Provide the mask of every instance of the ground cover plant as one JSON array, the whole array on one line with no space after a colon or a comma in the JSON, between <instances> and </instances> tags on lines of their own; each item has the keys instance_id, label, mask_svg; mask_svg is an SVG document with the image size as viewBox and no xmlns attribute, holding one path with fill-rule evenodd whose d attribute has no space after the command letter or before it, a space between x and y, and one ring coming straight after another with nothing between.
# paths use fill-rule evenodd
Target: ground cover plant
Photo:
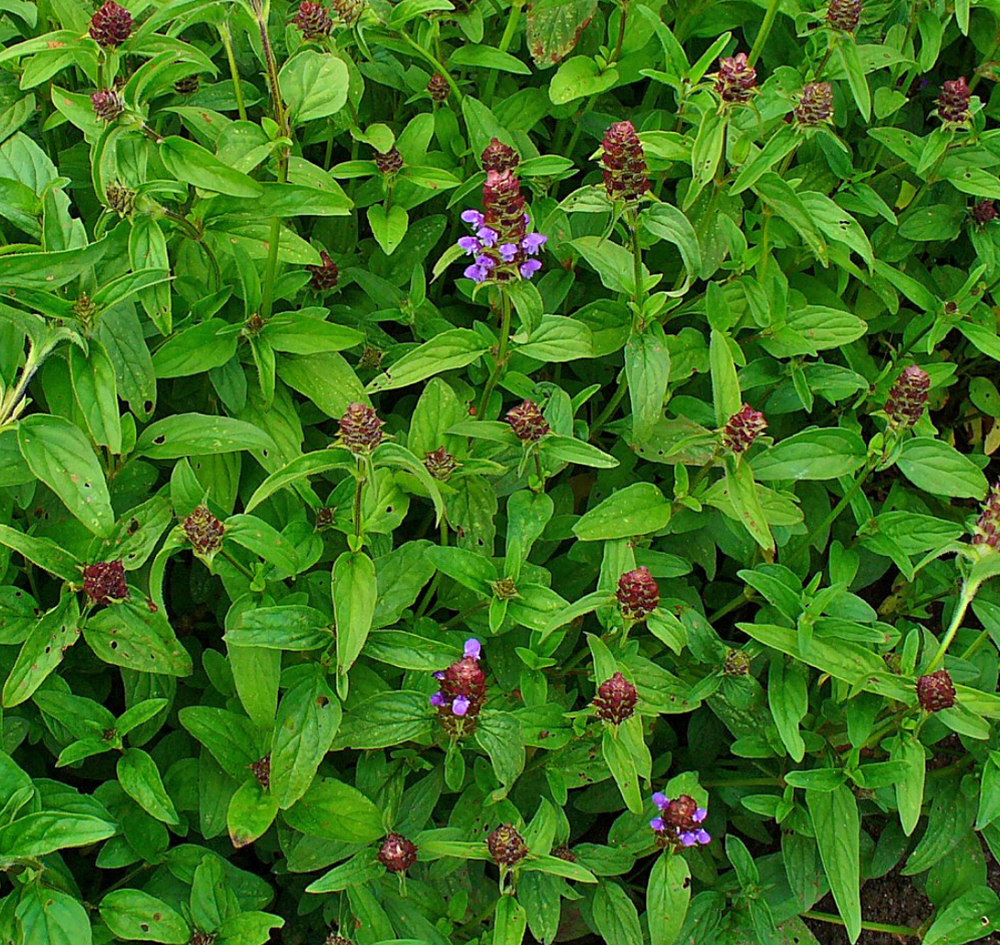
<instances>
[{"instance_id":1,"label":"ground cover plant","mask_svg":"<svg viewBox=\"0 0 1000 945\"><path fill-rule=\"evenodd\" d=\"M990 459L1000 446L998 311L1000 5L994 0L745 0L414 0L78 2L0 0L0 942L16 945L83 945L140 941L201 945L450 945L573 942L619 945L991 941L1000 929L1000 580L1000 491Z\"/></svg>"}]
</instances>

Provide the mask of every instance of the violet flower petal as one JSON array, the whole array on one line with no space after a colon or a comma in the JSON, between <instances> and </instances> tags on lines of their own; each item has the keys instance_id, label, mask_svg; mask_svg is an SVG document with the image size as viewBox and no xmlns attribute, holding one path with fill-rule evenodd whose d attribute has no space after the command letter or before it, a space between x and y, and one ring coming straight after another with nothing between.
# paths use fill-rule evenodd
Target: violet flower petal
<instances>
[{"instance_id":1,"label":"violet flower petal","mask_svg":"<svg viewBox=\"0 0 1000 945\"><path fill-rule=\"evenodd\" d=\"M465 211L461 214L462 221L477 228L483 225L485 218L483 214L479 211L470 209Z\"/></svg>"},{"instance_id":2,"label":"violet flower petal","mask_svg":"<svg viewBox=\"0 0 1000 945\"><path fill-rule=\"evenodd\" d=\"M457 241L457 245L467 253L471 255L479 252L482 248L482 244L474 237L470 236L466 236L461 238Z\"/></svg>"},{"instance_id":3,"label":"violet flower petal","mask_svg":"<svg viewBox=\"0 0 1000 945\"><path fill-rule=\"evenodd\" d=\"M481 645L477 638L470 638L465 642L464 649L464 656L478 661L481 656Z\"/></svg>"},{"instance_id":4,"label":"violet flower petal","mask_svg":"<svg viewBox=\"0 0 1000 945\"><path fill-rule=\"evenodd\" d=\"M458 695L452 702L452 711L455 716L464 716L468 710L470 705L470 700L466 697L462 695Z\"/></svg>"},{"instance_id":5,"label":"violet flower petal","mask_svg":"<svg viewBox=\"0 0 1000 945\"><path fill-rule=\"evenodd\" d=\"M692 821L697 824L702 823L706 818L708 814L707 810L703 808L698 808L692 816Z\"/></svg>"},{"instance_id":6,"label":"violet flower petal","mask_svg":"<svg viewBox=\"0 0 1000 945\"><path fill-rule=\"evenodd\" d=\"M652 799L654 804L662 810L666 808L669 803L669 800L665 794L661 792L653 793Z\"/></svg>"},{"instance_id":7,"label":"violet flower petal","mask_svg":"<svg viewBox=\"0 0 1000 945\"><path fill-rule=\"evenodd\" d=\"M444 695L440 690L430 696L430 702L432 706L439 707L445 704L445 699Z\"/></svg>"},{"instance_id":8,"label":"violet flower petal","mask_svg":"<svg viewBox=\"0 0 1000 945\"><path fill-rule=\"evenodd\" d=\"M662 818L658 817L650 820L650 827L655 831L660 831L665 828L665 824Z\"/></svg>"}]
</instances>

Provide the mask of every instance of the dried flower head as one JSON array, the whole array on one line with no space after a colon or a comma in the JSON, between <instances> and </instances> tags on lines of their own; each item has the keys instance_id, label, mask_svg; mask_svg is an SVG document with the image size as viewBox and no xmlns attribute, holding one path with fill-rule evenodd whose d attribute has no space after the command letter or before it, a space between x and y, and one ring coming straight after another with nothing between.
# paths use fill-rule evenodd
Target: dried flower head
<instances>
[{"instance_id":1,"label":"dried flower head","mask_svg":"<svg viewBox=\"0 0 1000 945\"><path fill-rule=\"evenodd\" d=\"M271 756L269 754L249 764L249 768L262 789L266 791L270 789L271 761Z\"/></svg>"},{"instance_id":2,"label":"dried flower head","mask_svg":"<svg viewBox=\"0 0 1000 945\"><path fill-rule=\"evenodd\" d=\"M330 527L333 523L334 519L335 509L330 507L323 507L317 511L315 528L318 530L323 530Z\"/></svg>"},{"instance_id":3,"label":"dried flower head","mask_svg":"<svg viewBox=\"0 0 1000 945\"><path fill-rule=\"evenodd\" d=\"M379 850L378 857L379 862L390 872L398 873L405 872L417 861L417 846L402 835L397 833L389 833L384 840Z\"/></svg>"},{"instance_id":4,"label":"dried flower head","mask_svg":"<svg viewBox=\"0 0 1000 945\"><path fill-rule=\"evenodd\" d=\"M971 93L964 76L955 80L945 81L942 90L939 95L937 113L939 118L943 123L959 125L967 123L970 117L969 104Z\"/></svg>"},{"instance_id":5,"label":"dried flower head","mask_svg":"<svg viewBox=\"0 0 1000 945\"><path fill-rule=\"evenodd\" d=\"M739 649L729 648L726 653L723 664L723 674L730 677L745 676L749 673L751 661L746 651Z\"/></svg>"},{"instance_id":6,"label":"dried flower head","mask_svg":"<svg viewBox=\"0 0 1000 945\"><path fill-rule=\"evenodd\" d=\"M372 345L367 344L362 348L362 352L357 365L360 369L377 370L381 365L385 352L381 349Z\"/></svg>"},{"instance_id":7,"label":"dried flower head","mask_svg":"<svg viewBox=\"0 0 1000 945\"><path fill-rule=\"evenodd\" d=\"M104 562L99 562L86 566L83 570L84 591L95 605L104 605L128 599L129 594L122 560Z\"/></svg>"},{"instance_id":8,"label":"dried flower head","mask_svg":"<svg viewBox=\"0 0 1000 945\"><path fill-rule=\"evenodd\" d=\"M644 620L659 605L659 589L657 583L646 566L639 566L633 570L623 573L619 580L616 595L623 615L627 620L638 621Z\"/></svg>"},{"instance_id":9,"label":"dried flower head","mask_svg":"<svg viewBox=\"0 0 1000 945\"><path fill-rule=\"evenodd\" d=\"M481 657L481 645L477 639L471 638L465 642L463 658L455 662L445 670L433 674L440 684L440 689L430 697L431 705L438 709L439 718L451 725L455 716L459 719L473 719L479 714L484 703L487 689L485 673L479 664Z\"/></svg>"},{"instance_id":10,"label":"dried flower head","mask_svg":"<svg viewBox=\"0 0 1000 945\"><path fill-rule=\"evenodd\" d=\"M336 932L330 932L325 940L324 945L353 945L352 941Z\"/></svg>"},{"instance_id":11,"label":"dried flower head","mask_svg":"<svg viewBox=\"0 0 1000 945\"><path fill-rule=\"evenodd\" d=\"M191 95L199 91L200 85L200 77L197 73L183 78L174 83L174 89L178 94L187 95Z\"/></svg>"},{"instance_id":12,"label":"dried flower head","mask_svg":"<svg viewBox=\"0 0 1000 945\"><path fill-rule=\"evenodd\" d=\"M830 0L827 11L826 18L827 23L830 28L837 31L850 33L854 31L859 24L863 6L862 0Z\"/></svg>"},{"instance_id":13,"label":"dried flower head","mask_svg":"<svg viewBox=\"0 0 1000 945\"><path fill-rule=\"evenodd\" d=\"M366 8L366 0L331 0L331 5L336 14L339 21L346 27L351 27L360 19Z\"/></svg>"},{"instance_id":14,"label":"dried flower head","mask_svg":"<svg viewBox=\"0 0 1000 945\"><path fill-rule=\"evenodd\" d=\"M294 19L294 25L301 31L304 41L314 41L322 39L330 35L334 23L327 10L323 4L312 0L302 0Z\"/></svg>"},{"instance_id":15,"label":"dried flower head","mask_svg":"<svg viewBox=\"0 0 1000 945\"><path fill-rule=\"evenodd\" d=\"M82 292L74 302L72 308L73 314L86 326L92 325L98 313L97 306L86 292Z\"/></svg>"},{"instance_id":16,"label":"dried flower head","mask_svg":"<svg viewBox=\"0 0 1000 945\"><path fill-rule=\"evenodd\" d=\"M123 217L131 215L135 209L136 192L117 181L106 187L106 194L109 208L113 210Z\"/></svg>"},{"instance_id":17,"label":"dried flower head","mask_svg":"<svg viewBox=\"0 0 1000 945\"><path fill-rule=\"evenodd\" d=\"M110 123L118 118L125 110L124 101L117 91L110 89L95 91L90 97L94 113L99 120Z\"/></svg>"},{"instance_id":18,"label":"dried flower head","mask_svg":"<svg viewBox=\"0 0 1000 945\"><path fill-rule=\"evenodd\" d=\"M444 102L449 98L450 92L450 86L445 76L440 73L434 73L429 80L426 89L432 100L436 102Z\"/></svg>"},{"instance_id":19,"label":"dried flower head","mask_svg":"<svg viewBox=\"0 0 1000 945\"><path fill-rule=\"evenodd\" d=\"M981 513L974 526L973 544L1000 551L1000 483L993 485L982 507Z\"/></svg>"},{"instance_id":20,"label":"dried flower head","mask_svg":"<svg viewBox=\"0 0 1000 945\"><path fill-rule=\"evenodd\" d=\"M487 838L487 844L491 857L498 866L513 867L526 857L529 851L521 835L512 824L503 824L490 833Z\"/></svg>"},{"instance_id":21,"label":"dried flower head","mask_svg":"<svg viewBox=\"0 0 1000 945\"><path fill-rule=\"evenodd\" d=\"M384 424L371 406L352 402L339 422L338 438L341 444L354 453L361 454L372 450L381 443L383 436L381 428Z\"/></svg>"},{"instance_id":22,"label":"dried flower head","mask_svg":"<svg viewBox=\"0 0 1000 945\"><path fill-rule=\"evenodd\" d=\"M210 559L218 552L222 545L225 528L224 524L204 505L199 505L184 519L182 527L186 537L197 555Z\"/></svg>"},{"instance_id":23,"label":"dried flower head","mask_svg":"<svg viewBox=\"0 0 1000 945\"><path fill-rule=\"evenodd\" d=\"M918 422L924 412L930 386L930 378L927 372L915 365L910 365L902 371L891 388L885 406L885 410L893 426L903 428L912 426Z\"/></svg>"},{"instance_id":24,"label":"dried flower head","mask_svg":"<svg viewBox=\"0 0 1000 945\"><path fill-rule=\"evenodd\" d=\"M977 202L973 207L971 211L971 215L975 224L981 228L986 226L997 218L998 214L994 201L988 199L984 199Z\"/></svg>"},{"instance_id":25,"label":"dried flower head","mask_svg":"<svg viewBox=\"0 0 1000 945\"><path fill-rule=\"evenodd\" d=\"M818 125L831 119L833 107L833 88L829 82L818 82L804 85L794 112L796 119L800 125L809 126Z\"/></svg>"},{"instance_id":26,"label":"dried flower head","mask_svg":"<svg viewBox=\"0 0 1000 945\"><path fill-rule=\"evenodd\" d=\"M572 863L577 861L577 857L568 846L563 845L555 848L551 851L551 855L564 861Z\"/></svg>"},{"instance_id":27,"label":"dried flower head","mask_svg":"<svg viewBox=\"0 0 1000 945\"><path fill-rule=\"evenodd\" d=\"M505 144L494 136L481 155L481 165L484 172L493 171L499 173L507 171L514 172L519 164L520 158L518 152L513 148Z\"/></svg>"},{"instance_id":28,"label":"dried flower head","mask_svg":"<svg viewBox=\"0 0 1000 945\"><path fill-rule=\"evenodd\" d=\"M947 670L942 669L933 673L922 676L918 679L916 687L919 704L926 712L933 713L954 706L956 699L956 691L950 676Z\"/></svg>"},{"instance_id":29,"label":"dried flower head","mask_svg":"<svg viewBox=\"0 0 1000 945\"><path fill-rule=\"evenodd\" d=\"M524 442L537 442L550 432L550 426L535 403L530 400L524 400L520 405L509 410L506 415L506 420L510 425L517 438Z\"/></svg>"},{"instance_id":30,"label":"dried flower head","mask_svg":"<svg viewBox=\"0 0 1000 945\"><path fill-rule=\"evenodd\" d=\"M641 199L649 189L649 183L644 150L631 121L619 121L611 125L605 132L602 143L603 180L609 199L633 203Z\"/></svg>"},{"instance_id":31,"label":"dried flower head","mask_svg":"<svg viewBox=\"0 0 1000 945\"><path fill-rule=\"evenodd\" d=\"M755 92L757 78L755 69L749 65L747 54L741 52L735 56L720 59L716 79L715 90L726 104L740 104L748 102Z\"/></svg>"},{"instance_id":32,"label":"dried flower head","mask_svg":"<svg viewBox=\"0 0 1000 945\"><path fill-rule=\"evenodd\" d=\"M404 164L403 158L397 147L394 144L387 153L376 152L375 162L379 172L385 175L395 175L403 168Z\"/></svg>"},{"instance_id":33,"label":"dried flower head","mask_svg":"<svg viewBox=\"0 0 1000 945\"><path fill-rule=\"evenodd\" d=\"M637 692L635 686L625 678L621 672L615 672L612 676L601 684L592 703L597 710L597 717L618 726L633 715L637 702Z\"/></svg>"},{"instance_id":34,"label":"dried flower head","mask_svg":"<svg viewBox=\"0 0 1000 945\"><path fill-rule=\"evenodd\" d=\"M320 250L321 264L317 265L307 265L306 269L311 273L310 284L311 288L319 292L329 291L337 286L339 277L339 268L326 251Z\"/></svg>"},{"instance_id":35,"label":"dried flower head","mask_svg":"<svg viewBox=\"0 0 1000 945\"><path fill-rule=\"evenodd\" d=\"M113 0L107 0L92 16L89 28L89 35L101 46L107 48L115 48L128 40L132 32L132 18L129 12Z\"/></svg>"},{"instance_id":36,"label":"dried flower head","mask_svg":"<svg viewBox=\"0 0 1000 945\"><path fill-rule=\"evenodd\" d=\"M755 410L745 403L738 412L729 418L722 431L722 441L725 448L736 454L740 454L748 450L753 443L764 431L767 427L767 422L762 412Z\"/></svg>"},{"instance_id":37,"label":"dried flower head","mask_svg":"<svg viewBox=\"0 0 1000 945\"><path fill-rule=\"evenodd\" d=\"M445 447L441 446L437 449L426 453L424 463L425 467L433 478L443 481L448 480L458 465L453 455L449 453Z\"/></svg>"},{"instance_id":38,"label":"dried flower head","mask_svg":"<svg viewBox=\"0 0 1000 945\"><path fill-rule=\"evenodd\" d=\"M711 838L701 825L707 816L707 810L698 806L694 799L687 795L682 795L672 800L661 793L657 793L652 796L654 802L660 811L660 815L650 821L650 825L657 835L657 842L663 846L689 847L697 844L702 845L709 843Z\"/></svg>"},{"instance_id":39,"label":"dried flower head","mask_svg":"<svg viewBox=\"0 0 1000 945\"><path fill-rule=\"evenodd\" d=\"M519 597L519 593L515 582L511 577L506 577L491 583L491 588L495 597L500 600L510 600Z\"/></svg>"},{"instance_id":40,"label":"dried flower head","mask_svg":"<svg viewBox=\"0 0 1000 945\"><path fill-rule=\"evenodd\" d=\"M216 934L203 931L199 929L195 929L189 942L188 945L213 945L216 939Z\"/></svg>"}]
</instances>

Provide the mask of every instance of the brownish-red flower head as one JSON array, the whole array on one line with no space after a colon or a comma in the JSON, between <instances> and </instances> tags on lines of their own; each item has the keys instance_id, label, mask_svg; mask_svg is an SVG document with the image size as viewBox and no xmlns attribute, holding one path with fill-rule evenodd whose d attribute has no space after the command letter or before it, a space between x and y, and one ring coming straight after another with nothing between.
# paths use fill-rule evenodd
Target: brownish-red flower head
<instances>
[{"instance_id":1,"label":"brownish-red flower head","mask_svg":"<svg viewBox=\"0 0 1000 945\"><path fill-rule=\"evenodd\" d=\"M518 406L507 411L506 418L516 436L523 442L537 442L550 432L550 426L535 403L530 400L525 400Z\"/></svg>"},{"instance_id":2,"label":"brownish-red flower head","mask_svg":"<svg viewBox=\"0 0 1000 945\"><path fill-rule=\"evenodd\" d=\"M946 124L964 124L970 119L969 104L971 93L964 76L955 80L945 81L941 92L938 98L938 117Z\"/></svg>"},{"instance_id":3,"label":"brownish-red flower head","mask_svg":"<svg viewBox=\"0 0 1000 945\"><path fill-rule=\"evenodd\" d=\"M859 24L863 6L862 0L830 0L826 16L827 23L830 28L842 32L853 32Z\"/></svg>"},{"instance_id":4,"label":"brownish-red flower head","mask_svg":"<svg viewBox=\"0 0 1000 945\"><path fill-rule=\"evenodd\" d=\"M833 108L833 89L831 84L827 82L808 83L802 90L799 101L794 110L795 116L800 125L809 126L814 126L830 120Z\"/></svg>"},{"instance_id":5,"label":"brownish-red flower head","mask_svg":"<svg viewBox=\"0 0 1000 945\"><path fill-rule=\"evenodd\" d=\"M362 453L372 450L380 444L383 438L382 427L384 423L370 406L358 403L351 403L340 421L338 434L341 444L354 453Z\"/></svg>"},{"instance_id":6,"label":"brownish-red flower head","mask_svg":"<svg viewBox=\"0 0 1000 945\"><path fill-rule=\"evenodd\" d=\"M930 386L930 377L923 369L914 364L904 369L897 378L890 391L885 406L885 410L894 426L905 428L916 424L924 412Z\"/></svg>"},{"instance_id":7,"label":"brownish-red flower head","mask_svg":"<svg viewBox=\"0 0 1000 945\"><path fill-rule=\"evenodd\" d=\"M332 19L323 4L309 0L302 0L294 19L294 24L301 32L304 40L309 41L319 40L330 35L333 24Z\"/></svg>"},{"instance_id":8,"label":"brownish-red flower head","mask_svg":"<svg viewBox=\"0 0 1000 945\"><path fill-rule=\"evenodd\" d=\"M640 200L649 189L647 166L642 145L630 120L612 123L605 133L602 142L603 179L608 196L613 200L622 200L628 203Z\"/></svg>"},{"instance_id":9,"label":"brownish-red flower head","mask_svg":"<svg viewBox=\"0 0 1000 945\"><path fill-rule=\"evenodd\" d=\"M415 844L399 833L391 833L386 836L379 850L378 857L379 862L390 872L399 873L405 872L416 862L418 849Z\"/></svg>"},{"instance_id":10,"label":"brownish-red flower head","mask_svg":"<svg viewBox=\"0 0 1000 945\"><path fill-rule=\"evenodd\" d=\"M497 828L488 835L487 842L488 849L495 863L502 866L511 867L515 866L527 855L529 851L521 835L513 825L507 823Z\"/></svg>"},{"instance_id":11,"label":"brownish-red flower head","mask_svg":"<svg viewBox=\"0 0 1000 945\"><path fill-rule=\"evenodd\" d=\"M757 77L755 69L749 65L747 54L741 52L735 56L720 59L716 81L715 90L726 104L737 104L744 103L750 100L756 88Z\"/></svg>"},{"instance_id":12,"label":"brownish-red flower head","mask_svg":"<svg viewBox=\"0 0 1000 945\"><path fill-rule=\"evenodd\" d=\"M955 706L956 692L949 673L942 669L933 673L922 676L918 679L916 688L920 706L926 711L931 713Z\"/></svg>"},{"instance_id":13,"label":"brownish-red flower head","mask_svg":"<svg viewBox=\"0 0 1000 945\"><path fill-rule=\"evenodd\" d=\"M972 541L973 545L982 545L995 550L1000 550L1000 482L992 487L974 527L974 535Z\"/></svg>"},{"instance_id":14,"label":"brownish-red flower head","mask_svg":"<svg viewBox=\"0 0 1000 945\"><path fill-rule=\"evenodd\" d=\"M93 603L97 605L104 605L128 599L129 594L122 560L99 562L87 566L83 569L84 591Z\"/></svg>"},{"instance_id":15,"label":"brownish-red flower head","mask_svg":"<svg viewBox=\"0 0 1000 945\"><path fill-rule=\"evenodd\" d=\"M123 99L118 92L112 89L107 89L93 92L90 97L94 113L99 120L106 122L111 122L115 120L123 113L125 108Z\"/></svg>"},{"instance_id":16,"label":"brownish-red flower head","mask_svg":"<svg viewBox=\"0 0 1000 945\"><path fill-rule=\"evenodd\" d=\"M428 82L426 89L432 100L436 102L444 102L449 98L450 92L450 86L445 76L440 73L434 73Z\"/></svg>"},{"instance_id":17,"label":"brownish-red flower head","mask_svg":"<svg viewBox=\"0 0 1000 945\"><path fill-rule=\"evenodd\" d=\"M261 787L266 791L270 789L271 764L271 756L269 754L248 765L250 770Z\"/></svg>"},{"instance_id":18,"label":"brownish-red flower head","mask_svg":"<svg viewBox=\"0 0 1000 945\"><path fill-rule=\"evenodd\" d=\"M321 292L329 291L337 286L339 278L339 268L326 251L320 250L321 264L317 265L307 265L306 269L311 273L310 286L315 290Z\"/></svg>"},{"instance_id":19,"label":"brownish-red flower head","mask_svg":"<svg viewBox=\"0 0 1000 945\"><path fill-rule=\"evenodd\" d=\"M424 463L425 467L433 478L444 481L451 477L458 464L454 456L448 452L446 447L442 446L437 449L426 453Z\"/></svg>"},{"instance_id":20,"label":"brownish-red flower head","mask_svg":"<svg viewBox=\"0 0 1000 945\"><path fill-rule=\"evenodd\" d=\"M984 227L995 220L998 215L994 200L984 199L977 202L972 208L971 213L974 223L980 227Z\"/></svg>"},{"instance_id":21,"label":"brownish-red flower head","mask_svg":"<svg viewBox=\"0 0 1000 945\"><path fill-rule=\"evenodd\" d=\"M225 530L224 524L204 505L199 505L183 520L183 529L188 540L194 549L196 553L204 557L211 558L221 547Z\"/></svg>"},{"instance_id":22,"label":"brownish-red flower head","mask_svg":"<svg viewBox=\"0 0 1000 945\"><path fill-rule=\"evenodd\" d=\"M767 427L767 422L762 412L755 410L745 403L738 412L729 418L723 429L722 436L723 446L734 453L739 454L745 452L764 431Z\"/></svg>"},{"instance_id":23,"label":"brownish-red flower head","mask_svg":"<svg viewBox=\"0 0 1000 945\"><path fill-rule=\"evenodd\" d=\"M598 692L592 703L597 710L597 717L616 725L620 724L633 716L637 701L637 692L635 686L625 678L621 672L615 672L611 677L600 685Z\"/></svg>"},{"instance_id":24,"label":"brownish-red flower head","mask_svg":"<svg viewBox=\"0 0 1000 945\"><path fill-rule=\"evenodd\" d=\"M486 173L493 171L499 173L506 171L515 171L519 163L520 159L518 152L513 148L505 144L494 136L481 155L481 166Z\"/></svg>"},{"instance_id":25,"label":"brownish-red flower head","mask_svg":"<svg viewBox=\"0 0 1000 945\"><path fill-rule=\"evenodd\" d=\"M616 595L623 615L629 620L640 621L646 618L659 605L659 589L657 583L646 566L639 566L633 570L623 573L619 580Z\"/></svg>"},{"instance_id":26,"label":"brownish-red flower head","mask_svg":"<svg viewBox=\"0 0 1000 945\"><path fill-rule=\"evenodd\" d=\"M130 36L132 32L132 17L128 11L113 0L107 0L94 14L90 22L89 35L102 47L113 48L123 44Z\"/></svg>"},{"instance_id":27,"label":"brownish-red flower head","mask_svg":"<svg viewBox=\"0 0 1000 945\"><path fill-rule=\"evenodd\" d=\"M386 153L376 152L375 161L378 170L384 175L395 175L403 168L404 164L403 156L394 144Z\"/></svg>"}]
</instances>

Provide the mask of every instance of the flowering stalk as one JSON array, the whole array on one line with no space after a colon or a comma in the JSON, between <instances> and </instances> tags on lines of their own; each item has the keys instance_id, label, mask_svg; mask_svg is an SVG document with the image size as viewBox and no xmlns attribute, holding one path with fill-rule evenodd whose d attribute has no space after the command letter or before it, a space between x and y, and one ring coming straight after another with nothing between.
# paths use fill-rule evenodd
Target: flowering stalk
<instances>
[{"instance_id":1,"label":"flowering stalk","mask_svg":"<svg viewBox=\"0 0 1000 945\"><path fill-rule=\"evenodd\" d=\"M781 0L771 0L766 12L760 29L757 35L748 58L748 64L752 67L755 65L764 47L775 22L777 14L781 4Z\"/></svg>"},{"instance_id":2,"label":"flowering stalk","mask_svg":"<svg viewBox=\"0 0 1000 945\"><path fill-rule=\"evenodd\" d=\"M499 290L500 294L502 316L500 338L495 365L485 385L478 410L477 419L484 419L491 395L506 367L507 355L511 323L512 305L507 290L501 286Z\"/></svg>"},{"instance_id":3,"label":"flowering stalk","mask_svg":"<svg viewBox=\"0 0 1000 945\"><path fill-rule=\"evenodd\" d=\"M247 121L247 115L238 67L234 52L228 20L222 20L216 27L225 50L230 71L233 88L240 120Z\"/></svg>"}]
</instances>

